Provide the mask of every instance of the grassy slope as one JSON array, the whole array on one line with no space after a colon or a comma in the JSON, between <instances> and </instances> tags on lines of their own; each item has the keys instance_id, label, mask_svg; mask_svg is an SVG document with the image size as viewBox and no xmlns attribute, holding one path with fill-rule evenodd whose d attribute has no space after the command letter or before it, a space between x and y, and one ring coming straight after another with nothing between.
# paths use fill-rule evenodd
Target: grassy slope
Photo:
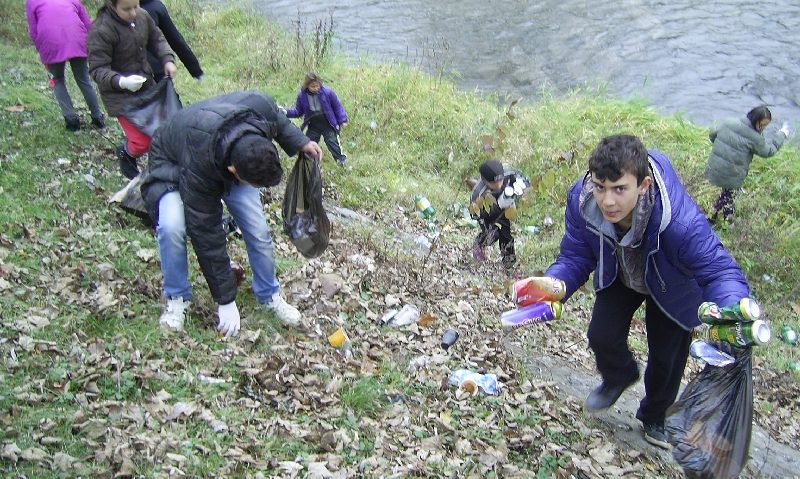
<instances>
[{"instance_id":1,"label":"grassy slope","mask_svg":"<svg viewBox=\"0 0 800 479\"><path fill-rule=\"evenodd\" d=\"M113 403L153 405L150 396L162 390L172 395L172 402L197 400L201 409L210 409L231 390L192 381L199 370L247 382L240 364L225 360L225 348L208 329L196 327L213 307L200 278L195 277L196 305L185 339L162 338L152 326L158 314L159 274L151 234L104 203L107 196L121 185L109 142L93 131L68 136L25 32L21 2L0 1L11 20L0 25L0 108L22 104L24 111L0 111L0 224L7 225L0 234L0 308L3 312L1 345L6 360L0 401L5 438L29 452L34 446L80 458L94 456L93 472L108 467L117 472L129 467L153 476L150 459L119 449L98 455L97 446L145 444L140 450L159 450L149 442L158 428L148 420L127 429L114 422L111 431L131 440L91 442L88 422L136 414ZM564 193L569 183L581 174L587 153L601 136L620 131L633 132L672 157L689 189L705 207L717 192L703 181L701 172L709 147L704 131L677 118L662 118L639 102L624 102L584 93L516 105L508 116L506 103L459 91L447 80L429 78L403 65L361 65L354 68L334 59L317 67L344 100L352 121L342 138L352 160L353 171L326 173L342 205L367 212L387 226L401 224L415 192L424 191L439 209L466 198L461 182L485 157L482 136L494 136L495 155L527 172L538 181L535 197L524 213L523 222L538 225L547 214L556 220L555 230L521 246L521 257L529 271L541 269L553 259L557 248ZM787 148L774 159L757 161L740 199L737 221L719 234L745 269L757 297L764 302L775 325L787 320L797 327L798 227L800 164L795 150ZM239 11L204 11L190 19L191 2L169 4L207 70L205 82L197 84L183 72L176 85L187 103L221 92L245 88L263 88L285 104L293 100L298 82L308 67L297 60L314 47L301 48L275 28ZM165 436L170 449L191 459L175 463L196 476L231 472L225 452L241 447L250 454L286 460L309 451L309 440L262 436L257 423L269 420L245 406L222 403L221 418L236 425L242 414L254 414L254 423L241 425L246 432L214 444L204 440L210 430L191 421L178 422ZM428 386L404 386L404 367L383 362L374 375L347 383L338 396L348 413L334 425L362 434L350 462L362 460L377 439L372 425L359 423L351 411L374 417L382 413L375 396L398 388L413 396L437 396ZM780 371L797 358L797 350L778 344L760 352L769 366ZM564 456L552 450L544 458L518 457L519 463L550 472L564 465ZM283 251L279 265L283 278L306 272L305 263ZM43 475L30 459L19 471ZM246 438L263 441L254 451L240 445ZM547 437L558 445L575 440L568 430L562 438ZM114 126L106 133L112 141L122 136ZM479 402L488 417L493 398ZM275 338L253 347L260 355ZM249 314L253 300L245 296L243 310ZM370 245L371 233L354 234ZM279 334L267 322L266 335ZM454 232L469 242L468 232ZM240 246L233 256L243 258Z\"/></svg>"}]
</instances>

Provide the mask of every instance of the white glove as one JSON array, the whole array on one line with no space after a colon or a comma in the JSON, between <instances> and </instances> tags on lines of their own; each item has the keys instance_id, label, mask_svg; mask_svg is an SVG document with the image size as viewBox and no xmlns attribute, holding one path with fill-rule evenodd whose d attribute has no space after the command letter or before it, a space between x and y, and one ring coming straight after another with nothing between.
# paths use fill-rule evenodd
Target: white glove
<instances>
[{"instance_id":1,"label":"white glove","mask_svg":"<svg viewBox=\"0 0 800 479\"><path fill-rule=\"evenodd\" d=\"M132 92L138 91L146 81L147 79L139 75L131 75L129 76L121 76L119 80L119 84L120 88L126 89Z\"/></svg>"},{"instance_id":2,"label":"white glove","mask_svg":"<svg viewBox=\"0 0 800 479\"><path fill-rule=\"evenodd\" d=\"M240 315L235 301L225 305L219 305L218 309L219 323L217 329L227 337L235 336L239 333L240 325Z\"/></svg>"},{"instance_id":3,"label":"white glove","mask_svg":"<svg viewBox=\"0 0 800 479\"><path fill-rule=\"evenodd\" d=\"M514 198L513 194L512 196L508 196L504 194L502 194L497 200L497 204L499 208L503 209L507 209L515 204Z\"/></svg>"},{"instance_id":4,"label":"white glove","mask_svg":"<svg viewBox=\"0 0 800 479\"><path fill-rule=\"evenodd\" d=\"M790 133L789 124L786 122L784 122L780 130L778 130L784 133L786 137L788 137Z\"/></svg>"},{"instance_id":5,"label":"white glove","mask_svg":"<svg viewBox=\"0 0 800 479\"><path fill-rule=\"evenodd\" d=\"M287 114L287 110L283 107L279 106L278 109L285 115Z\"/></svg>"}]
</instances>

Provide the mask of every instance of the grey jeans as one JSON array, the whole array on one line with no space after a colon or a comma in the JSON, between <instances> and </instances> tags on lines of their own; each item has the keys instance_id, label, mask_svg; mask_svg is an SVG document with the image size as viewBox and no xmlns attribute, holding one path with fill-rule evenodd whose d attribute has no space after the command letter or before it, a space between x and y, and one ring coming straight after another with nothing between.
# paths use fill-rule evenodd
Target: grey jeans
<instances>
[{"instance_id":1,"label":"grey jeans","mask_svg":"<svg viewBox=\"0 0 800 479\"><path fill-rule=\"evenodd\" d=\"M99 105L95 90L89 76L87 58L77 58L69 59L70 65L74 78L82 93L87 105L90 110L92 118L98 119L102 119L103 115ZM67 89L65 78L65 66L66 62L61 62L47 65L47 69L50 77L53 82L54 95L65 119L73 120L78 118L74 110L73 104Z\"/></svg>"}]
</instances>

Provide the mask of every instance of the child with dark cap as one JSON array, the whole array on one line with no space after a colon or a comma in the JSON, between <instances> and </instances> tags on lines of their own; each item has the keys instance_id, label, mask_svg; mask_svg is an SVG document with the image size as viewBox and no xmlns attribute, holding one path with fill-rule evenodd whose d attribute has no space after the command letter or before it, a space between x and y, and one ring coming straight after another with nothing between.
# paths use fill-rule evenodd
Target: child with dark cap
<instances>
[{"instance_id":1,"label":"child with dark cap","mask_svg":"<svg viewBox=\"0 0 800 479\"><path fill-rule=\"evenodd\" d=\"M496 160L488 160L479 166L480 179L472 190L469 210L478 223L480 231L474 242L473 249L473 257L477 260L481 261L485 260L485 248L498 240L503 264L506 268L511 268L516 262L514 239L511 232L511 220L516 218L516 200L522 197L530 188L530 180L518 170L508 167L504 167L502 163Z\"/></svg>"}]
</instances>

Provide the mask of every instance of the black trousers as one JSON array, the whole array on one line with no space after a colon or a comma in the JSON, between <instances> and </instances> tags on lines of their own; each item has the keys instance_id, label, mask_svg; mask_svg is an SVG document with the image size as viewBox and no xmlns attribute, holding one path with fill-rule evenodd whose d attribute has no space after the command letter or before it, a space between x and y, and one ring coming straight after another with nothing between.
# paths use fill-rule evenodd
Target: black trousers
<instances>
[{"instance_id":1,"label":"black trousers","mask_svg":"<svg viewBox=\"0 0 800 479\"><path fill-rule=\"evenodd\" d=\"M642 302L646 302L645 323L648 347L648 358L644 376L645 396L641 401L636 417L644 423L663 423L667 409L676 399L687 360L691 334L666 316L650 296L641 294L627 287L618 278L610 287L598 292L587 334L590 347L595 355L597 367L604 381L615 385L627 383L638 375L638 366L628 346L627 340L633 315Z\"/></svg>"},{"instance_id":2,"label":"black trousers","mask_svg":"<svg viewBox=\"0 0 800 479\"><path fill-rule=\"evenodd\" d=\"M515 252L514 239L512 235L510 220L501 212L492 216L493 211L489 213L481 212L481 219L483 224L481 233L479 235L477 241L484 247L490 246L494 241L499 240L499 246L502 257L515 257Z\"/></svg>"},{"instance_id":3,"label":"black trousers","mask_svg":"<svg viewBox=\"0 0 800 479\"><path fill-rule=\"evenodd\" d=\"M312 118L305 133L310 140L318 143L322 135L328 149L331 153L335 161L342 164L346 161L346 157L343 153L340 146L338 133L328 122L324 115L320 114Z\"/></svg>"}]
</instances>

